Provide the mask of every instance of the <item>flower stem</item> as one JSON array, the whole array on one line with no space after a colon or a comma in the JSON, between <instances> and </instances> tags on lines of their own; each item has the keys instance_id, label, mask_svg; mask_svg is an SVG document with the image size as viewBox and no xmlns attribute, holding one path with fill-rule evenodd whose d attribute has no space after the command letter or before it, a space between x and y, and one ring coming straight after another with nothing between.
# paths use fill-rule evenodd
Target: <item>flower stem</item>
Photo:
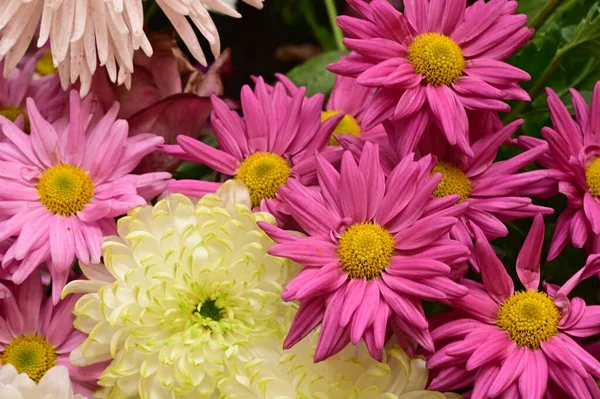
<instances>
[{"instance_id":1,"label":"flower stem","mask_svg":"<svg viewBox=\"0 0 600 399\"><path fill-rule=\"evenodd\" d=\"M336 22L336 17L338 16L335 3L335 0L325 0L325 3L330 24L332 29L336 44L337 49L340 51L345 51L345 47L343 43L343 35L341 30Z\"/></svg>"},{"instance_id":2,"label":"flower stem","mask_svg":"<svg viewBox=\"0 0 600 399\"><path fill-rule=\"evenodd\" d=\"M549 0L546 4L535 16L529 23L529 27L537 30L542 26L553 13L558 6L561 2L561 0Z\"/></svg>"}]
</instances>

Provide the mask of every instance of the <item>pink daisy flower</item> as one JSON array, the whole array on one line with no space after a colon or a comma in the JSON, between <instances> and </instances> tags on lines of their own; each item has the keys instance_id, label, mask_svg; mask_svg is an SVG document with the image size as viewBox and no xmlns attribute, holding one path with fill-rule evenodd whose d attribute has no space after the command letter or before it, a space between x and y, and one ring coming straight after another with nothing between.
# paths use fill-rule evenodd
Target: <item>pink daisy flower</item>
<instances>
[{"instance_id":1,"label":"pink daisy flower","mask_svg":"<svg viewBox=\"0 0 600 399\"><path fill-rule=\"evenodd\" d=\"M474 386L471 399L497 398L533 399L565 397L584 398L600 397L600 391L593 377L600 378L600 363L580 346L579 340L600 333L600 325L597 321L600 314L600 306L587 306L582 298L567 298L572 289L582 280L600 272L600 255L589 257L587 264L561 287L545 284L545 292L538 290L540 279L540 260L544 234L543 216L537 215L517 259L517 274L526 291L515 291L513 282L481 231L475 227L476 241L475 255L480 266L483 284L467 281L470 293L462 298L451 301L453 308L461 313L460 318L446 323L435 329L431 334L438 349L428 360L428 367L438 374L431 381L429 388L435 390L456 389ZM547 393L547 387L557 387L566 394L554 396Z\"/></svg>"},{"instance_id":2,"label":"pink daisy flower","mask_svg":"<svg viewBox=\"0 0 600 399\"><path fill-rule=\"evenodd\" d=\"M166 173L135 175L129 174L143 157L163 142L162 138L147 134L128 138L128 127L125 121L115 119L120 106L115 105L95 123L90 124L93 101L88 98L82 102L75 91L70 92L70 113L69 124L63 128L54 127L42 117L36 105L31 99L27 99L27 112L31 125L31 134L27 135L8 119L0 116L0 126L9 141L0 145L0 195L3 205L0 210L0 241L14 236L15 240L2 259L2 267L12 275L12 282L20 284L45 261L52 277L53 298L56 303L75 259L88 263L100 262L100 252L103 236L116 233L115 217L125 214L134 207L146 204L148 200L162 192L170 175Z\"/></svg>"},{"instance_id":3,"label":"pink daisy flower","mask_svg":"<svg viewBox=\"0 0 600 399\"><path fill-rule=\"evenodd\" d=\"M506 160L494 162L499 148L522 124L523 120L518 120L497 131L479 139L472 144L473 158L455 151L444 141L436 140L434 132L427 132L419 147L421 153L435 155L437 159L433 172L441 173L443 177L432 194L439 199L449 195L460 195L459 203L468 203L469 207L459 219L458 223L451 228L450 236L466 245L472 250L474 233L471 226L477 226L484 234L488 240L506 236L508 232L504 222L531 217L540 214L546 215L553 213L553 209L533 204L531 199L520 193L525 189L547 177L547 173L540 170L518 173L526 166L532 163L547 151L548 145L541 145ZM476 270L478 269L476 262L472 262Z\"/></svg>"},{"instance_id":4,"label":"pink daisy flower","mask_svg":"<svg viewBox=\"0 0 600 399\"><path fill-rule=\"evenodd\" d=\"M571 89L572 101L575 113L574 119L553 89L547 88L547 100L552 122L554 128L546 127L542 128L542 136L546 139L549 149L546 155L540 158L537 162L546 168L550 178L532 188L532 193L546 198L556 194L557 190L568 198L568 206L558 218L548 254L548 260L555 259L569 243L579 248L586 246L589 253L600 253L600 135L600 81L595 86L590 107L576 90ZM531 148L542 144L544 140L528 137L519 137L518 142L526 148Z\"/></svg>"},{"instance_id":5,"label":"pink daisy flower","mask_svg":"<svg viewBox=\"0 0 600 399\"><path fill-rule=\"evenodd\" d=\"M57 73L51 73L44 67L45 57L45 52L42 50L25 62L23 66L13 69L7 78L0 74L0 114L14 122L24 131L29 132L30 124L26 109L25 99L30 96L39 106L39 111L44 118L52 123L61 117L69 95L62 91ZM0 64L0 70L3 66L4 60Z\"/></svg>"},{"instance_id":6,"label":"pink daisy flower","mask_svg":"<svg viewBox=\"0 0 600 399\"><path fill-rule=\"evenodd\" d=\"M370 127L387 119L406 119L405 124L412 126L403 133L407 142L417 142L429 121L439 125L448 142L469 155L467 110L509 111L510 107L502 100L510 99L529 100L527 93L519 87L517 82L531 79L528 73L502 62L529 40L534 32L525 27L526 15L514 15L518 2L509 0L479 1L466 8L466 0L406 0L404 15L398 11L385 0L373 0L370 4L359 0L348 0L349 4L361 15L363 19L346 16L338 17L338 24L349 38L344 40L346 46L357 53L329 66L330 71L346 76L356 77L359 84L380 89L364 118L366 126Z\"/></svg>"},{"instance_id":7,"label":"pink daisy flower","mask_svg":"<svg viewBox=\"0 0 600 399\"><path fill-rule=\"evenodd\" d=\"M340 174L322 156L317 155L319 183L322 197L317 196L295 181L288 182L288 186L280 188L279 195L295 220L309 236L302 237L262 223L261 227L278 243L268 251L273 255L287 258L306 266L283 290L282 297L285 301L299 300L300 307L284 343L285 348L291 347L321 323L321 331L314 359L318 362L338 352L350 342L356 344L363 338L373 357L380 359L389 324L400 337L407 336L432 351L433 346L421 303L422 299L436 301L464 296L468 290L451 279L453 271L461 275L463 263L471 256L465 246L446 236L468 204L452 206L459 196L434 200L432 193L442 176L437 174L430 178L431 158L425 158L417 162L407 156L386 179L379 163L377 144L366 143L358 166L350 152L344 152Z\"/></svg>"},{"instance_id":8,"label":"pink daisy flower","mask_svg":"<svg viewBox=\"0 0 600 399\"><path fill-rule=\"evenodd\" d=\"M68 359L71 352L88 337L73 327L74 316L72 310L80 295L70 296L56 305L45 295L39 272L32 274L19 285L7 283L11 295L0 299L0 364L11 364L21 373L26 373L36 384L48 370L55 366L63 366L68 369L75 393L91 398L93 393L98 387L96 382L100 374L106 366L106 362L84 367L72 366Z\"/></svg>"},{"instance_id":9,"label":"pink daisy flower","mask_svg":"<svg viewBox=\"0 0 600 399\"><path fill-rule=\"evenodd\" d=\"M241 93L241 103L244 119L240 118L236 112L230 110L224 102L216 96L212 96L213 112L211 116L211 123L220 148L216 149L189 137L178 135L178 145L163 145L160 150L178 158L206 165L223 174L241 181L248 187L253 207L264 207L276 215L280 212L279 202L276 198L278 190L288 182L299 177L296 166L301 161L325 149L332 133L342 118L342 113L321 123L321 111L324 98L320 93L310 98L305 97L305 88L298 89L292 97L288 95L283 84L278 82L272 90L258 77L254 93L248 85L243 87ZM167 190L194 197L201 197L208 193L213 193L220 184L196 180L181 180L169 184Z\"/></svg>"}]
</instances>

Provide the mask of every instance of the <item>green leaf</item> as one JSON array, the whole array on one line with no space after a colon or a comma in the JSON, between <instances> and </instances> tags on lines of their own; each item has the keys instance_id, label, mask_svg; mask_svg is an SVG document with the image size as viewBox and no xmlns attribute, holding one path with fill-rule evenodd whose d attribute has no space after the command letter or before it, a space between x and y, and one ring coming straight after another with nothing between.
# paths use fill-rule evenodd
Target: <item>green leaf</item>
<instances>
[{"instance_id":1,"label":"green leaf","mask_svg":"<svg viewBox=\"0 0 600 399\"><path fill-rule=\"evenodd\" d=\"M309 60L288 72L287 77L291 79L297 86L305 86L307 89L307 95L311 96L318 93L328 94L333 87L335 80L335 75L325 69L327 65L338 60L342 53L338 51L330 51L319 55Z\"/></svg>"},{"instance_id":2,"label":"green leaf","mask_svg":"<svg viewBox=\"0 0 600 399\"><path fill-rule=\"evenodd\" d=\"M600 7L596 2L590 9L586 17L578 25L573 35L573 39L567 44L559 50L565 54L570 51L579 48L587 52L595 58L600 58Z\"/></svg>"}]
</instances>

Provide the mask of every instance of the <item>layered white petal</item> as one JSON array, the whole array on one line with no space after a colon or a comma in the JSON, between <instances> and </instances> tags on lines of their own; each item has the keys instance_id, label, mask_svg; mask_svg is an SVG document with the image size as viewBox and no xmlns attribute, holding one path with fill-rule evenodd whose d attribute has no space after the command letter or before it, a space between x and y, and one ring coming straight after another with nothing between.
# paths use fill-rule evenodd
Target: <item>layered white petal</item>
<instances>
[{"instance_id":1,"label":"layered white petal","mask_svg":"<svg viewBox=\"0 0 600 399\"><path fill-rule=\"evenodd\" d=\"M16 370L11 364L0 366L0 393L2 398L11 399L86 399L83 395L73 393L72 385L67 368L63 366L56 366L47 371L38 384L33 381L25 374L18 374Z\"/></svg>"}]
</instances>

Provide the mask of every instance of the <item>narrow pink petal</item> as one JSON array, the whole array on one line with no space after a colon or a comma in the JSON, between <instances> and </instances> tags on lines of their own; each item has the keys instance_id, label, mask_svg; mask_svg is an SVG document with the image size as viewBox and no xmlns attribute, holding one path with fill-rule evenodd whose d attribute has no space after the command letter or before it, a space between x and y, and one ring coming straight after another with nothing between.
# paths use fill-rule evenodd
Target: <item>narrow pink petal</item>
<instances>
[{"instance_id":1,"label":"narrow pink petal","mask_svg":"<svg viewBox=\"0 0 600 399\"><path fill-rule=\"evenodd\" d=\"M81 102L79 94L74 90L69 93L70 107L70 112L68 138L65 142L63 152L64 162L77 166L82 164L85 151L81 150L86 147L86 139L83 124L83 115L81 115Z\"/></svg>"},{"instance_id":2,"label":"narrow pink petal","mask_svg":"<svg viewBox=\"0 0 600 399\"><path fill-rule=\"evenodd\" d=\"M342 41L347 47L374 63L378 63L383 61L396 59L399 60L403 60L403 56L407 55L407 48L397 42L383 38L355 39L347 38Z\"/></svg>"},{"instance_id":3,"label":"narrow pink petal","mask_svg":"<svg viewBox=\"0 0 600 399\"><path fill-rule=\"evenodd\" d=\"M573 371L578 374L581 378L585 378L588 374L578 358L569 351L559 338L554 336L547 341L540 343L541 349L548 358L554 362Z\"/></svg>"},{"instance_id":4,"label":"narrow pink petal","mask_svg":"<svg viewBox=\"0 0 600 399\"><path fill-rule=\"evenodd\" d=\"M49 231L49 237L50 251L54 267L58 268L60 272L68 270L72 265L75 259L74 244L73 234L65 217L55 217L50 226Z\"/></svg>"},{"instance_id":5,"label":"narrow pink petal","mask_svg":"<svg viewBox=\"0 0 600 399\"><path fill-rule=\"evenodd\" d=\"M404 42L411 34L410 28L401 13L394 8L387 0L375 0L370 3L370 6L373 20L381 30L387 34L392 39L400 43Z\"/></svg>"},{"instance_id":6,"label":"narrow pink petal","mask_svg":"<svg viewBox=\"0 0 600 399\"><path fill-rule=\"evenodd\" d=\"M60 157L58 146L58 135L50 123L43 118L35 104L32 98L27 98L27 110L31 125L30 142L39 160L47 167L53 166L57 162Z\"/></svg>"},{"instance_id":7,"label":"narrow pink petal","mask_svg":"<svg viewBox=\"0 0 600 399\"><path fill-rule=\"evenodd\" d=\"M380 295L378 285L375 281L371 280L367 284L361 304L357 309L352 319L350 331L351 335L351 342L356 345L361 339L365 331L373 322L377 313L380 301Z\"/></svg>"},{"instance_id":8,"label":"narrow pink petal","mask_svg":"<svg viewBox=\"0 0 600 399\"><path fill-rule=\"evenodd\" d=\"M286 336L283 347L285 349L289 349L302 339L322 322L325 306L325 298L316 298L303 301L300 304L299 309L296 314L287 336Z\"/></svg>"},{"instance_id":9,"label":"narrow pink petal","mask_svg":"<svg viewBox=\"0 0 600 399\"><path fill-rule=\"evenodd\" d=\"M411 279L421 279L438 276L448 275L451 271L451 267L442 262L433 259L412 257L393 256L388 267L384 271L395 276Z\"/></svg>"},{"instance_id":10,"label":"narrow pink petal","mask_svg":"<svg viewBox=\"0 0 600 399\"><path fill-rule=\"evenodd\" d=\"M514 291L514 285L504 266L493 250L490 244L480 229L474 226L473 230L475 235L475 252L481 272L484 285L493 298L500 303L510 296Z\"/></svg>"},{"instance_id":11,"label":"narrow pink petal","mask_svg":"<svg viewBox=\"0 0 600 399\"><path fill-rule=\"evenodd\" d=\"M491 397L495 397L506 390L511 384L521 376L527 366L526 360L529 349L525 347L515 349L512 353L511 352L503 362L498 374L493 383L490 387L488 393Z\"/></svg>"},{"instance_id":12,"label":"narrow pink petal","mask_svg":"<svg viewBox=\"0 0 600 399\"><path fill-rule=\"evenodd\" d=\"M429 16L428 23L429 31L449 35L454 29L459 21L463 18L466 5L466 0L431 0L429 4Z\"/></svg>"},{"instance_id":13,"label":"narrow pink petal","mask_svg":"<svg viewBox=\"0 0 600 399\"><path fill-rule=\"evenodd\" d=\"M189 137L180 135L178 138L178 143L184 151L195 158L196 162L206 165L222 173L232 176L235 174L239 165L239 161L230 155L222 151L216 149Z\"/></svg>"},{"instance_id":14,"label":"narrow pink petal","mask_svg":"<svg viewBox=\"0 0 600 399\"><path fill-rule=\"evenodd\" d=\"M540 279L540 262L541 254L544 238L544 224L543 217L538 214L534 219L533 223L520 251L518 255L516 264L517 272L520 280L527 289L532 290L538 290Z\"/></svg>"},{"instance_id":15,"label":"narrow pink petal","mask_svg":"<svg viewBox=\"0 0 600 399\"><path fill-rule=\"evenodd\" d=\"M421 109L425 102L426 96L426 91L424 87L419 85L406 89L402 94L396 106L393 116L394 119L401 119L409 116L413 114Z\"/></svg>"},{"instance_id":16,"label":"narrow pink petal","mask_svg":"<svg viewBox=\"0 0 600 399\"><path fill-rule=\"evenodd\" d=\"M207 194L214 194L217 190L223 183L194 180L183 180L173 181L168 184L166 188L166 191L174 193L180 193L184 195L196 198L201 198Z\"/></svg>"},{"instance_id":17,"label":"narrow pink petal","mask_svg":"<svg viewBox=\"0 0 600 399\"><path fill-rule=\"evenodd\" d=\"M586 192L583 199L584 212L590 224L594 234L599 235L600 233L600 204L598 203L596 198L592 196L589 192Z\"/></svg>"},{"instance_id":18,"label":"narrow pink petal","mask_svg":"<svg viewBox=\"0 0 600 399\"><path fill-rule=\"evenodd\" d=\"M481 79L488 83L493 85L498 84L507 84L511 83L515 80L522 81L527 81L531 79L530 75L526 72L502 61L490 59L474 59L466 62L465 73L470 76Z\"/></svg>"},{"instance_id":19,"label":"narrow pink petal","mask_svg":"<svg viewBox=\"0 0 600 399\"><path fill-rule=\"evenodd\" d=\"M392 290L399 294L411 296L422 299L438 301L447 298L446 294L437 289L424 284L403 278L390 275L391 274L383 273L382 278L386 285Z\"/></svg>"},{"instance_id":20,"label":"narrow pink petal","mask_svg":"<svg viewBox=\"0 0 600 399\"><path fill-rule=\"evenodd\" d=\"M320 334L314 356L314 361L318 362L325 359L332 350L334 346L342 335L345 329L341 327L339 322L341 311L341 307L343 304L344 289L339 289L331 296L327 304L327 308L324 315Z\"/></svg>"},{"instance_id":21,"label":"narrow pink petal","mask_svg":"<svg viewBox=\"0 0 600 399\"><path fill-rule=\"evenodd\" d=\"M281 244L295 242L301 238L293 234L269 223L265 222L257 222L258 226L272 239L277 243Z\"/></svg>"},{"instance_id":22,"label":"narrow pink petal","mask_svg":"<svg viewBox=\"0 0 600 399\"><path fill-rule=\"evenodd\" d=\"M395 234L394 239L396 243L396 249L409 250L426 246L448 232L456 223L458 219L451 217L438 217L435 221L425 219L418 221L411 226Z\"/></svg>"},{"instance_id":23,"label":"narrow pink petal","mask_svg":"<svg viewBox=\"0 0 600 399\"><path fill-rule=\"evenodd\" d=\"M317 174L323 197L327 206L341 215L342 213L339 195L340 175L338 171L334 168L332 164L325 159L322 155L318 154L316 156L317 170Z\"/></svg>"},{"instance_id":24,"label":"narrow pink petal","mask_svg":"<svg viewBox=\"0 0 600 399\"><path fill-rule=\"evenodd\" d=\"M575 357L579 360L584 367L590 374L596 378L600 378L600 362L596 359L589 353L585 350L576 342L567 335L559 332L558 337Z\"/></svg>"},{"instance_id":25,"label":"narrow pink petal","mask_svg":"<svg viewBox=\"0 0 600 399\"><path fill-rule=\"evenodd\" d=\"M358 166L365 181L368 185L367 194L367 209L366 220L372 220L379 208L385 193L385 179L383 170L380 162L379 151L379 146L368 142L364 145L362 154Z\"/></svg>"},{"instance_id":26,"label":"narrow pink petal","mask_svg":"<svg viewBox=\"0 0 600 399\"><path fill-rule=\"evenodd\" d=\"M366 221L368 207L367 198L367 188L365 179L355 162L351 152L345 152L342 159L340 178L340 203L343 215L351 217L353 222L360 223Z\"/></svg>"},{"instance_id":27,"label":"narrow pink petal","mask_svg":"<svg viewBox=\"0 0 600 399\"><path fill-rule=\"evenodd\" d=\"M404 12L406 17L416 32L417 33L422 33L428 30L427 20L428 8L428 3L420 0L405 0L404 3L405 8Z\"/></svg>"},{"instance_id":28,"label":"narrow pink petal","mask_svg":"<svg viewBox=\"0 0 600 399\"><path fill-rule=\"evenodd\" d=\"M548 252L547 259L549 261L554 260L562 251L567 245L570 241L569 228L570 225L575 212L569 209L565 209L559 216L557 220L555 230L550 245Z\"/></svg>"},{"instance_id":29,"label":"narrow pink petal","mask_svg":"<svg viewBox=\"0 0 600 399\"><path fill-rule=\"evenodd\" d=\"M241 100L242 108L244 111L244 117L247 129L247 134L249 139L251 138L255 139L264 136L266 137L269 128L267 119L266 119L262 105L257 98L248 85L245 85L241 91ZM262 77L258 79L262 81ZM254 149L250 148L251 152Z\"/></svg>"},{"instance_id":30,"label":"narrow pink petal","mask_svg":"<svg viewBox=\"0 0 600 399\"><path fill-rule=\"evenodd\" d=\"M23 329L21 333L24 335L37 333L38 331L39 315L42 303L45 298L40 273L33 273L20 285L16 291L16 298L21 314L25 316L24 321Z\"/></svg>"},{"instance_id":31,"label":"narrow pink petal","mask_svg":"<svg viewBox=\"0 0 600 399\"><path fill-rule=\"evenodd\" d=\"M542 399L546 391L548 376L548 367L547 362L542 351L538 350L526 350L526 354L523 359L523 363L527 364L519 380L519 392L523 398L534 399Z\"/></svg>"},{"instance_id":32,"label":"narrow pink petal","mask_svg":"<svg viewBox=\"0 0 600 399\"><path fill-rule=\"evenodd\" d=\"M479 347L470 357L466 364L466 370L475 370L483 365L493 361L499 361L505 359L512 351L516 349L516 345L509 337L507 333L498 331L500 332L491 335L485 346Z\"/></svg>"},{"instance_id":33,"label":"narrow pink petal","mask_svg":"<svg viewBox=\"0 0 600 399\"><path fill-rule=\"evenodd\" d=\"M377 281L382 301L390 307L392 312L402 316L405 320L419 328L424 329L428 329L428 323L422 309L417 308L413 302L408 298L395 292L391 289L382 281Z\"/></svg>"},{"instance_id":34,"label":"narrow pink petal","mask_svg":"<svg viewBox=\"0 0 600 399\"><path fill-rule=\"evenodd\" d=\"M377 87L382 86L384 81L395 71L400 67L409 64L407 61L401 58L390 58L392 59L387 59L368 69L357 77L357 83L367 87ZM414 73L414 67L413 69L413 75Z\"/></svg>"},{"instance_id":35,"label":"narrow pink petal","mask_svg":"<svg viewBox=\"0 0 600 399\"><path fill-rule=\"evenodd\" d=\"M346 286L346 293L344 297L344 302L340 319L340 326L345 327L351 320L355 312L361 304L364 296L367 285L367 279L351 279Z\"/></svg>"},{"instance_id":36,"label":"narrow pink petal","mask_svg":"<svg viewBox=\"0 0 600 399\"><path fill-rule=\"evenodd\" d=\"M440 124L445 135L451 145L456 145L459 136L467 137L468 123L465 109L449 87L443 85L436 87L427 84L426 91L427 97L430 108L435 117Z\"/></svg>"},{"instance_id":37,"label":"narrow pink petal","mask_svg":"<svg viewBox=\"0 0 600 399\"><path fill-rule=\"evenodd\" d=\"M582 132L579 127L572 118L571 115L556 93L550 88L546 88L547 97L547 101L550 112L550 116L555 130L560 133L565 140L566 140L570 150L574 153L583 145L583 139Z\"/></svg>"},{"instance_id":38,"label":"narrow pink petal","mask_svg":"<svg viewBox=\"0 0 600 399\"><path fill-rule=\"evenodd\" d=\"M268 251L270 255L284 257L290 259L305 266L320 266L337 261L337 247L333 243L313 238L307 237L292 242L279 244L272 247Z\"/></svg>"}]
</instances>

